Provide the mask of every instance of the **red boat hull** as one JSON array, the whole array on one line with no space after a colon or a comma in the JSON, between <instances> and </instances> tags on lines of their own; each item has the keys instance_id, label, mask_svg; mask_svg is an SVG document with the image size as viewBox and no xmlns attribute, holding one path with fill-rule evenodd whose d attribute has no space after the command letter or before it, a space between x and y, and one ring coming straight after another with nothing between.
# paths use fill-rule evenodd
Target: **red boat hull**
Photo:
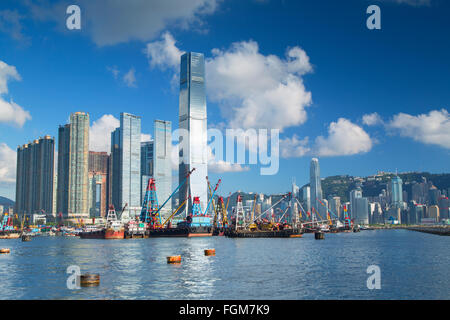
<instances>
[{"instance_id":1,"label":"red boat hull","mask_svg":"<svg viewBox=\"0 0 450 320\"><path fill-rule=\"evenodd\" d=\"M105 239L124 239L124 229L122 229L118 231L116 231L112 229L107 229L105 233Z\"/></svg>"}]
</instances>

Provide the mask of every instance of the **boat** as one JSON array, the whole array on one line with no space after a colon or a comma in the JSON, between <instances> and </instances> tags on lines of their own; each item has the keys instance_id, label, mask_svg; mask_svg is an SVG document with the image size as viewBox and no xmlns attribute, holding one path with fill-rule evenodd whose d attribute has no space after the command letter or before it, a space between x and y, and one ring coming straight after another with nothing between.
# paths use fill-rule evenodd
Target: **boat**
<instances>
[{"instance_id":1,"label":"boat","mask_svg":"<svg viewBox=\"0 0 450 320\"><path fill-rule=\"evenodd\" d=\"M0 231L0 239L16 239L20 238L21 232L17 230L2 230L4 231Z\"/></svg>"},{"instance_id":2,"label":"boat","mask_svg":"<svg viewBox=\"0 0 450 320\"><path fill-rule=\"evenodd\" d=\"M124 239L124 235L125 231L123 223L118 219L113 205L112 204L109 208L106 220L105 226L101 227L95 227L85 228L85 230L79 233L80 238L85 239Z\"/></svg>"},{"instance_id":3,"label":"boat","mask_svg":"<svg viewBox=\"0 0 450 320\"><path fill-rule=\"evenodd\" d=\"M148 225L144 222L140 222L139 220L130 220L125 226L125 232L124 236L126 239L135 238L145 238L146 236L145 232Z\"/></svg>"},{"instance_id":4,"label":"boat","mask_svg":"<svg viewBox=\"0 0 450 320\"><path fill-rule=\"evenodd\" d=\"M174 227L159 228L149 229L148 232L149 237L208 237L213 235L213 227L211 222L212 218L207 215L189 215L185 220L180 222Z\"/></svg>"}]
</instances>

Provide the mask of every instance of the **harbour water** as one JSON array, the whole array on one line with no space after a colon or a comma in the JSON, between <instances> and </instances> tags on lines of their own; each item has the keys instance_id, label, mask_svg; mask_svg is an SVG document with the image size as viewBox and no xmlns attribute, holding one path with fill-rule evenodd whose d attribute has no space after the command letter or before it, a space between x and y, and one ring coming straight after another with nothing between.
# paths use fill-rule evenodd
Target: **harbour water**
<instances>
[{"instance_id":1,"label":"harbour water","mask_svg":"<svg viewBox=\"0 0 450 320\"><path fill-rule=\"evenodd\" d=\"M450 237L441 236L405 230L373 230L353 233L325 234L325 240L315 240L313 234L305 234L303 238L281 239L272 238L266 239L233 239L222 237L200 238L168 238L113 240L104 240L57 237L37 237L28 242L17 240L0 240L0 248L10 248L12 253L0 255L0 299L284 299L450 299ZM99 273L101 277L100 286L73 290L67 288L67 268L72 265L78 265L83 273ZM381 271L381 289L368 290L367 285L367 268L371 265L378 265ZM165 260L168 255L182 255L182 264L169 266ZM216 256L204 257L204 249L216 248Z\"/></svg>"}]
</instances>

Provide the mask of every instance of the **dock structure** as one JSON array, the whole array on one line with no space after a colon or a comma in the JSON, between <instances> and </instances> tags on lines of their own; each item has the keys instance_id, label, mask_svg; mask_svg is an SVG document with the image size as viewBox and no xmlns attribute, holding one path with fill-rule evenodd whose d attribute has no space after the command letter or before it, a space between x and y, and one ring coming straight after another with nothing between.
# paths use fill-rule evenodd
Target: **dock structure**
<instances>
[{"instance_id":1,"label":"dock structure","mask_svg":"<svg viewBox=\"0 0 450 320\"><path fill-rule=\"evenodd\" d=\"M415 227L406 227L407 230L409 230L427 233L445 236L450 236L450 226L419 226Z\"/></svg>"}]
</instances>

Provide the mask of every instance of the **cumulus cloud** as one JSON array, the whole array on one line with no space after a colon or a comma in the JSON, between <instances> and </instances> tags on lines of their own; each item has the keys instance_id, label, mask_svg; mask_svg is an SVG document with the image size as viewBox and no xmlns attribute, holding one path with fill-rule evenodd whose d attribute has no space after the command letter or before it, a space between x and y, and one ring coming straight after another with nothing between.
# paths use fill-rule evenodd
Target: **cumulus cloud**
<instances>
[{"instance_id":1,"label":"cumulus cloud","mask_svg":"<svg viewBox=\"0 0 450 320\"><path fill-rule=\"evenodd\" d=\"M20 127L22 127L26 121L31 119L30 113L14 102L12 100L8 102L4 99L4 95L8 94L8 88L7 84L10 79L20 81L21 79L20 75L14 66L11 66L0 60L0 123L6 123L14 125Z\"/></svg>"},{"instance_id":2,"label":"cumulus cloud","mask_svg":"<svg viewBox=\"0 0 450 320\"><path fill-rule=\"evenodd\" d=\"M92 123L89 134L89 147L90 151L103 152L110 152L111 134L116 128L120 127L120 120L110 114L105 114L100 118ZM150 141L152 137L151 138L151 134L141 133L141 142Z\"/></svg>"},{"instance_id":3,"label":"cumulus cloud","mask_svg":"<svg viewBox=\"0 0 450 320\"><path fill-rule=\"evenodd\" d=\"M124 83L129 87L136 87L135 69L133 68L132 68L124 75L123 79Z\"/></svg>"},{"instance_id":4,"label":"cumulus cloud","mask_svg":"<svg viewBox=\"0 0 450 320\"><path fill-rule=\"evenodd\" d=\"M365 153L371 150L373 144L369 135L359 126L344 118L339 118L337 122L331 122L328 129L328 137L320 136L316 138L314 153L318 156L336 156L351 155Z\"/></svg>"},{"instance_id":5,"label":"cumulus cloud","mask_svg":"<svg viewBox=\"0 0 450 320\"><path fill-rule=\"evenodd\" d=\"M80 0L76 2L82 10L82 30L92 38L93 42L99 46L113 45L135 40L140 41L146 41L154 39L163 30L169 26L180 29L204 29L203 18L214 13L217 9L219 0L163 0L158 1L140 0L117 1L103 0ZM43 1L35 2L27 1L26 3L34 19L41 21L52 21L59 25L60 29L66 31L62 24L61 14L70 3L65 0L54 2Z\"/></svg>"},{"instance_id":6,"label":"cumulus cloud","mask_svg":"<svg viewBox=\"0 0 450 320\"><path fill-rule=\"evenodd\" d=\"M367 114L363 115L362 120L365 125L370 126L378 125L383 123L383 121L379 115L378 113L374 112L375 113Z\"/></svg>"},{"instance_id":7,"label":"cumulus cloud","mask_svg":"<svg viewBox=\"0 0 450 320\"><path fill-rule=\"evenodd\" d=\"M179 50L176 45L176 41L172 35L168 32L166 32L162 35L161 40L152 42L147 44L144 51L149 59L149 63L152 68L157 67L164 70L168 68L174 69L175 71L179 69L180 57L183 53L183 51Z\"/></svg>"},{"instance_id":8,"label":"cumulus cloud","mask_svg":"<svg viewBox=\"0 0 450 320\"><path fill-rule=\"evenodd\" d=\"M264 55L259 52L258 44L252 40L234 43L228 50L212 49L212 57L206 59L206 69L207 93L210 100L219 103L222 107L222 114L228 121L228 126L234 128L276 128L282 130L287 127L303 124L307 118L305 108L312 103L311 93L306 90L303 82L302 75L312 72L313 68L305 51L299 47L287 48L284 60L274 55ZM151 66L163 69L171 68L176 74L179 70L179 57L183 52L175 46L176 40L168 33L164 33L162 40L147 44L146 53Z\"/></svg>"},{"instance_id":9,"label":"cumulus cloud","mask_svg":"<svg viewBox=\"0 0 450 320\"><path fill-rule=\"evenodd\" d=\"M290 138L288 137L284 139L280 139L280 154L282 158L295 158L304 156L308 154L311 150L308 146L309 138L307 137L301 139L295 134Z\"/></svg>"},{"instance_id":10,"label":"cumulus cloud","mask_svg":"<svg viewBox=\"0 0 450 320\"><path fill-rule=\"evenodd\" d=\"M212 151L212 147L208 146L208 171L215 173L236 172L241 172L250 170L250 168L246 166L241 166L240 164L228 162L221 159L217 159Z\"/></svg>"},{"instance_id":11,"label":"cumulus cloud","mask_svg":"<svg viewBox=\"0 0 450 320\"><path fill-rule=\"evenodd\" d=\"M10 183L14 183L16 179L16 152L4 143L0 143L0 183L4 183L8 184Z\"/></svg>"},{"instance_id":12,"label":"cumulus cloud","mask_svg":"<svg viewBox=\"0 0 450 320\"><path fill-rule=\"evenodd\" d=\"M120 126L120 121L111 114L105 114L99 119L93 122L90 128L89 137L89 148L91 151L104 152L110 152L111 138L111 132Z\"/></svg>"},{"instance_id":13,"label":"cumulus cloud","mask_svg":"<svg viewBox=\"0 0 450 320\"><path fill-rule=\"evenodd\" d=\"M435 110L431 111L427 114L422 114L415 116L404 113L400 113L394 116L392 120L387 123L386 127L393 132L397 133L401 136L411 138L416 141L427 144L437 145L450 150L450 118L449 113L445 108L440 110Z\"/></svg>"}]
</instances>

